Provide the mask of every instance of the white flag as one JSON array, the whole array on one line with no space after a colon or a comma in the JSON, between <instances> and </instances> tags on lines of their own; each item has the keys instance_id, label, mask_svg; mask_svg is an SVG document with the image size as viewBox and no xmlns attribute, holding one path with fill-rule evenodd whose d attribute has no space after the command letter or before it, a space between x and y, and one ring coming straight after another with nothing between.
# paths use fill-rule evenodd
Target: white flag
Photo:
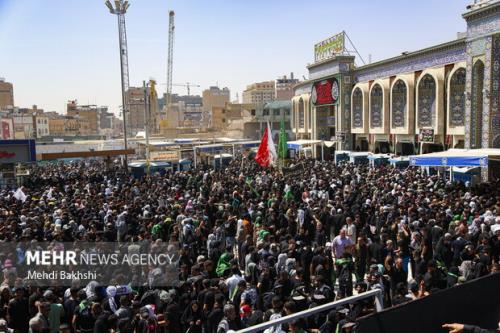
<instances>
[{"instance_id":1,"label":"white flag","mask_svg":"<svg viewBox=\"0 0 500 333\"><path fill-rule=\"evenodd\" d=\"M276 165L277 158L277 154L276 150L272 136L272 133L271 128L269 122L267 122L268 134L268 142L270 158L270 164L272 165Z\"/></svg>"},{"instance_id":2,"label":"white flag","mask_svg":"<svg viewBox=\"0 0 500 333\"><path fill-rule=\"evenodd\" d=\"M22 201L24 203L26 201L27 197L24 193L21 188L18 188L14 194L14 197L18 200Z\"/></svg>"}]
</instances>

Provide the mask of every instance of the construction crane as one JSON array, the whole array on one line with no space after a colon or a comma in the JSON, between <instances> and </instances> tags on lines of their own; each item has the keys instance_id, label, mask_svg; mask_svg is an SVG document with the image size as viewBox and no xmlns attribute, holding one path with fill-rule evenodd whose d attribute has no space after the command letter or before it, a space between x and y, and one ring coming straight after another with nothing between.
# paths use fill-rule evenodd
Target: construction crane
<instances>
[{"instance_id":1,"label":"construction crane","mask_svg":"<svg viewBox=\"0 0 500 333\"><path fill-rule=\"evenodd\" d=\"M172 84L172 86L177 86L186 87L187 89L187 94L188 96L192 95L190 93L190 88L193 87L201 87L200 85L188 82L184 83L186 84Z\"/></svg>"},{"instance_id":2,"label":"construction crane","mask_svg":"<svg viewBox=\"0 0 500 333\"><path fill-rule=\"evenodd\" d=\"M175 11L169 11L169 18L168 41L168 52L167 67L166 98L166 102L167 112L170 111L171 100L172 90L172 82L173 60L174 36L175 28L174 21L175 15Z\"/></svg>"}]
</instances>

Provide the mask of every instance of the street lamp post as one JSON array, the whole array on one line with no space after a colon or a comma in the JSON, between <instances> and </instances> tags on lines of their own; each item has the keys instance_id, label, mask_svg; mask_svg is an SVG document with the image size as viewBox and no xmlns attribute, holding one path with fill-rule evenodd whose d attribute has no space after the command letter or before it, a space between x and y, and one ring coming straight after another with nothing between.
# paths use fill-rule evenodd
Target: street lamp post
<instances>
[{"instance_id":1,"label":"street lamp post","mask_svg":"<svg viewBox=\"0 0 500 333\"><path fill-rule=\"evenodd\" d=\"M111 4L110 0L106 0L105 4L108 8L111 14L117 15L118 20L119 40L121 75L122 103L123 121L124 143L125 150L128 150L127 139L127 122L128 108L126 94L129 88L128 54L125 21L125 14L129 6L129 2L125 0L114 0L115 7ZM125 154L124 161L126 168L128 165L128 161L127 154Z\"/></svg>"}]
</instances>

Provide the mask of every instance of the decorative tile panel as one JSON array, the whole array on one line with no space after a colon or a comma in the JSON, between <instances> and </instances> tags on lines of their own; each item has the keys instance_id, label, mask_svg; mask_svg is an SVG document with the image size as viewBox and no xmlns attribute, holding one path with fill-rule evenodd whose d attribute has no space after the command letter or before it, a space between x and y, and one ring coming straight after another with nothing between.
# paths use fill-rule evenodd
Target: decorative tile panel
<instances>
[{"instance_id":1,"label":"decorative tile panel","mask_svg":"<svg viewBox=\"0 0 500 333\"><path fill-rule=\"evenodd\" d=\"M392 112L392 127L404 127L405 125L407 110L407 88L405 83L403 80L399 79L393 86L391 94Z\"/></svg>"},{"instance_id":2,"label":"decorative tile panel","mask_svg":"<svg viewBox=\"0 0 500 333\"><path fill-rule=\"evenodd\" d=\"M481 55L485 53L486 45L486 41L483 39L479 39L471 41L471 56L476 56Z\"/></svg>"},{"instance_id":3,"label":"decorative tile panel","mask_svg":"<svg viewBox=\"0 0 500 333\"><path fill-rule=\"evenodd\" d=\"M436 83L434 78L431 75L427 74L420 80L418 87L418 118L417 122L419 127L434 127L436 114Z\"/></svg>"},{"instance_id":4,"label":"decorative tile panel","mask_svg":"<svg viewBox=\"0 0 500 333\"><path fill-rule=\"evenodd\" d=\"M480 148L482 143L483 107L483 88L485 73L484 67L485 68L484 64L481 60L477 60L474 64L472 70L472 82L471 105L471 118L470 127L471 149Z\"/></svg>"},{"instance_id":5,"label":"decorative tile panel","mask_svg":"<svg viewBox=\"0 0 500 333\"><path fill-rule=\"evenodd\" d=\"M318 79L337 74L340 72L339 63L337 62L329 62L310 69L309 70L309 79L314 80Z\"/></svg>"},{"instance_id":6,"label":"decorative tile panel","mask_svg":"<svg viewBox=\"0 0 500 333\"><path fill-rule=\"evenodd\" d=\"M490 93L491 97L490 99L491 107L491 135L490 135L492 143L491 146L494 148L500 148L500 83L499 85L500 77L500 35L496 35L493 40L492 63L492 67L491 71L492 75L491 80L491 89Z\"/></svg>"},{"instance_id":7,"label":"decorative tile panel","mask_svg":"<svg viewBox=\"0 0 500 333\"><path fill-rule=\"evenodd\" d=\"M370 95L370 127L373 128L382 127L383 105L383 91L380 85L376 84L372 89Z\"/></svg>"},{"instance_id":8,"label":"decorative tile panel","mask_svg":"<svg viewBox=\"0 0 500 333\"><path fill-rule=\"evenodd\" d=\"M452 127L464 126L465 122L465 100L466 68L460 68L454 72L450 80L449 95L450 93L450 118L449 122Z\"/></svg>"},{"instance_id":9,"label":"decorative tile panel","mask_svg":"<svg viewBox=\"0 0 500 333\"><path fill-rule=\"evenodd\" d=\"M466 58L466 44L464 42L459 44L455 47L450 49L428 53L430 54L400 60L400 61L365 69L362 68L356 72L357 82L365 82L379 78L394 76L403 73L407 73L425 69L428 68L464 61Z\"/></svg>"},{"instance_id":10,"label":"decorative tile panel","mask_svg":"<svg viewBox=\"0 0 500 333\"><path fill-rule=\"evenodd\" d=\"M344 123L343 130L345 131L349 131L351 127L351 122L350 111L351 113L350 103L345 103L344 106ZM345 98L346 102L351 99L349 94L345 94Z\"/></svg>"},{"instance_id":11,"label":"decorative tile panel","mask_svg":"<svg viewBox=\"0 0 500 333\"><path fill-rule=\"evenodd\" d=\"M495 148L500 148L500 114L494 114L496 115L492 115L491 119L492 137L492 147Z\"/></svg>"},{"instance_id":12,"label":"decorative tile panel","mask_svg":"<svg viewBox=\"0 0 500 333\"><path fill-rule=\"evenodd\" d=\"M472 61L470 41L467 44L466 71L466 99L465 106L466 124L471 124L471 103L472 81ZM464 148L469 149L471 145L470 126L465 126L465 137Z\"/></svg>"},{"instance_id":13,"label":"decorative tile panel","mask_svg":"<svg viewBox=\"0 0 500 333\"><path fill-rule=\"evenodd\" d=\"M490 16L475 20L468 21L467 38L470 39L479 37L494 33L500 31L500 20L498 19L498 15L492 15Z\"/></svg>"},{"instance_id":14,"label":"decorative tile panel","mask_svg":"<svg viewBox=\"0 0 500 333\"><path fill-rule=\"evenodd\" d=\"M363 126L363 101L362 92L361 90L358 86L353 92L352 104L353 112L353 118L352 120L353 128L362 128Z\"/></svg>"},{"instance_id":15,"label":"decorative tile panel","mask_svg":"<svg viewBox=\"0 0 500 333\"><path fill-rule=\"evenodd\" d=\"M483 86L485 90L483 94L482 123L482 148L489 148L490 138L490 91L489 91L491 83L491 56L492 48L491 50L492 42L492 37L490 36L485 38L485 44L486 42L485 50L484 79Z\"/></svg>"}]
</instances>

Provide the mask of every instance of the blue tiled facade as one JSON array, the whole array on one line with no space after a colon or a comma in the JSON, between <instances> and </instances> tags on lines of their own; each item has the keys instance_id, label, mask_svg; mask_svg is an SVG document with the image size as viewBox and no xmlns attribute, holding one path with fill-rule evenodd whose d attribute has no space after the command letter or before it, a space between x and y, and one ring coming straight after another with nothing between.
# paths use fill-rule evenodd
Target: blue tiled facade
<instances>
[{"instance_id":1,"label":"blue tiled facade","mask_svg":"<svg viewBox=\"0 0 500 333\"><path fill-rule=\"evenodd\" d=\"M351 128L357 131L353 138L369 139L371 144L377 140L393 140L395 136L406 142L415 142L419 130L423 128L435 128L436 144L469 148L472 142L475 147L500 147L500 1L492 1L471 5L463 16L466 22L467 32L455 40L432 47L356 68L342 56L308 66L309 72L309 80L297 86L294 95L309 94L312 85L316 82L335 75L350 76L349 81L343 84L342 98L336 110L337 130L349 133ZM382 107L379 95L371 93L375 79L385 81L391 86L402 75L408 82L409 95L404 95L404 85L399 84L396 90L389 89L389 103ZM481 83L473 80L472 71L474 63L479 60L484 64L484 72L480 75ZM392 111L388 126L383 124L380 116L381 108L388 105ZM353 103L351 107L351 95L354 87L358 88L363 83L363 92L370 103L363 103L360 90L352 98ZM425 74L433 71L434 87L423 87ZM337 143L337 149L349 149L352 142ZM368 119L368 129L363 129L363 119ZM480 114L472 120L473 110L478 110ZM475 85L482 85L480 95ZM316 107L311 106L313 115ZM372 131L374 124L377 129Z\"/></svg>"}]
</instances>

